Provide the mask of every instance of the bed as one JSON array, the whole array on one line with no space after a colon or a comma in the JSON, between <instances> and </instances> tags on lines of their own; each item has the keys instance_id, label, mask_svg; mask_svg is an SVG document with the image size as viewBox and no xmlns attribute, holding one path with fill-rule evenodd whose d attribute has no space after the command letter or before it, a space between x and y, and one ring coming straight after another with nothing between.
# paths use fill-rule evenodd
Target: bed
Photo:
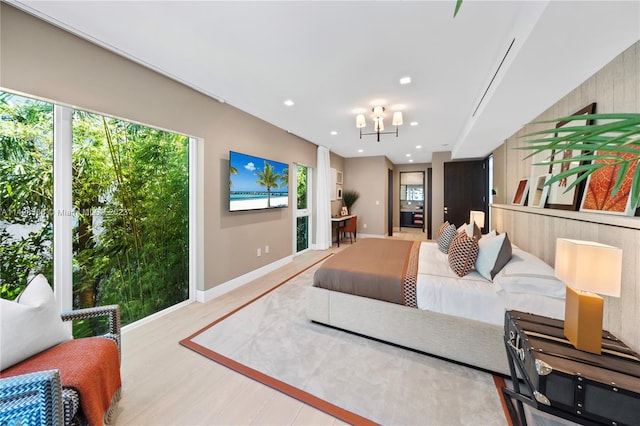
<instances>
[{"instance_id":1,"label":"bed","mask_svg":"<svg viewBox=\"0 0 640 426\"><path fill-rule=\"evenodd\" d=\"M553 269L538 258L514 246L509 247L510 256L499 270L487 275L483 268L469 270L460 276L451 269L448 254L440 251L436 242L420 242L370 238L365 239L326 260L315 274L313 286L308 287L307 315L310 320L413 349L490 371L508 375L509 371L503 340L504 312L513 309L562 319L564 314L564 285L554 277ZM483 249L481 243L477 260L482 259Z\"/></svg>"}]
</instances>

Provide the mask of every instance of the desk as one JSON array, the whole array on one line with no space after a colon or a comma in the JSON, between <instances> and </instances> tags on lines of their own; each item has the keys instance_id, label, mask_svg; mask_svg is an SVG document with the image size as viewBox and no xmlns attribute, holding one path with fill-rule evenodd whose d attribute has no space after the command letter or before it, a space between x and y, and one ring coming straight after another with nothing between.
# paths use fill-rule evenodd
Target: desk
<instances>
[{"instance_id":1,"label":"desk","mask_svg":"<svg viewBox=\"0 0 640 426\"><path fill-rule=\"evenodd\" d=\"M345 222L354 217L356 216L354 215L348 215L344 216L340 216L332 217L331 219L332 227L332 231L334 227L336 229L337 237L337 245L339 248L340 244L340 228L344 226Z\"/></svg>"},{"instance_id":2,"label":"desk","mask_svg":"<svg viewBox=\"0 0 640 426\"><path fill-rule=\"evenodd\" d=\"M523 403L550 414L584 425L637 425L640 418L640 356L609 332L603 331L603 351L601 355L592 354L575 349L563 336L563 321L517 311L507 311L505 318L505 343L514 390L503 388L503 393L507 395L507 405L514 421L526 426ZM517 403L517 412L509 399L514 398ZM523 377L523 383L518 382L517 371Z\"/></svg>"}]
</instances>

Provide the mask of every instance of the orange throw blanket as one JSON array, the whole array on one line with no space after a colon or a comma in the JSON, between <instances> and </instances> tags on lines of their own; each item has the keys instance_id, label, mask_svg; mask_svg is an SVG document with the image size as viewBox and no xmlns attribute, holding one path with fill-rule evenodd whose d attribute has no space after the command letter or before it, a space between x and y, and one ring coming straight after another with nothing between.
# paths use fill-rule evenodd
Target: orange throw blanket
<instances>
[{"instance_id":1,"label":"orange throw blanket","mask_svg":"<svg viewBox=\"0 0 640 426\"><path fill-rule=\"evenodd\" d=\"M0 377L7 377L44 370L59 369L63 386L76 388L80 396L80 405L85 416L91 425L102 425L105 414L113 403L119 398L115 395L121 386L120 365L119 355L116 342L105 338L91 337L71 340L44 351L1 372Z\"/></svg>"}]
</instances>

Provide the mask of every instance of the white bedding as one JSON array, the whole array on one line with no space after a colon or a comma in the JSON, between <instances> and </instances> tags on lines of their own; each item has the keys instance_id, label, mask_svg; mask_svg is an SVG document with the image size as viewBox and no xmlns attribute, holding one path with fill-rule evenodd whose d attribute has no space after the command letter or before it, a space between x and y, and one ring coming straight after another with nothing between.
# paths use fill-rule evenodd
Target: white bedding
<instances>
[{"instance_id":1,"label":"white bedding","mask_svg":"<svg viewBox=\"0 0 640 426\"><path fill-rule=\"evenodd\" d=\"M529 288L521 285L516 293L511 286L508 292L499 283L501 277L494 278L494 282L490 282L474 271L461 278L454 273L449 266L447 254L441 252L435 242L422 242L420 250L417 283L417 300L418 308L499 325L504 325L504 314L506 310L520 310L563 320L565 303L558 289L565 287L552 277L548 277L550 296L544 295L539 286ZM512 260L516 266L519 260L532 256L514 246ZM551 271L551 267L544 264Z\"/></svg>"}]
</instances>

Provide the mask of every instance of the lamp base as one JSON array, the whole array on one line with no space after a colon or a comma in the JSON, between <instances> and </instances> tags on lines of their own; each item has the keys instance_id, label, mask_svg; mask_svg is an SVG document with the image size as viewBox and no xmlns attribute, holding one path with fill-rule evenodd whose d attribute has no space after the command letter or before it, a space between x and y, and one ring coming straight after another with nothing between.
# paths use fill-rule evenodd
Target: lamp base
<instances>
[{"instance_id":1,"label":"lamp base","mask_svg":"<svg viewBox=\"0 0 640 426\"><path fill-rule=\"evenodd\" d=\"M576 349L596 354L601 354L602 342L602 333L603 311L604 299L600 296L594 293L577 290L567 285L566 290L565 318L564 323L564 335L572 344Z\"/></svg>"}]
</instances>

